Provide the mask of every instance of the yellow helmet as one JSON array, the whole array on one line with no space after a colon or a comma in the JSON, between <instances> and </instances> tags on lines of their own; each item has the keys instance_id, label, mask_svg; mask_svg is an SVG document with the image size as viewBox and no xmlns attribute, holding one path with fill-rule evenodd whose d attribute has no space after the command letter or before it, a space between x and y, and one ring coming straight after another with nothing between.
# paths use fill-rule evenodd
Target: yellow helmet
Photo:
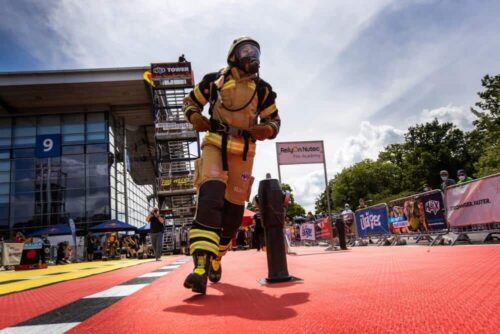
<instances>
[{"instance_id":1,"label":"yellow helmet","mask_svg":"<svg viewBox=\"0 0 500 334\"><path fill-rule=\"evenodd\" d=\"M246 44L253 45L256 49L257 54L258 52L257 59L260 55L260 46L258 42L254 39L248 36L242 36L237 38L232 42L232 43L229 49L227 59L228 64L234 66L238 66L238 62L239 62L237 55L235 54L238 47L244 44Z\"/></svg>"}]
</instances>

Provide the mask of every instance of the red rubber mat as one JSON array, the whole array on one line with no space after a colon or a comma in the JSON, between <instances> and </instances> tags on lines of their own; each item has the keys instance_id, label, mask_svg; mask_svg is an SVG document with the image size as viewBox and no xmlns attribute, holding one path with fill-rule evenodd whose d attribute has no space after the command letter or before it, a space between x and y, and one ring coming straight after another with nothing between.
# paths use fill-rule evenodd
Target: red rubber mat
<instances>
[{"instance_id":1,"label":"red rubber mat","mask_svg":"<svg viewBox=\"0 0 500 334\"><path fill-rule=\"evenodd\" d=\"M288 257L289 274L305 279L303 282L261 286L255 280L266 276L266 255L253 250L230 252L223 262L223 277L220 283L210 286L206 296L195 295L182 287L183 280L192 267L187 264L160 278L136 293L122 299L73 328L71 333L230 333L481 333L497 333L500 326L500 247L496 246L408 247L373 247L355 248L351 251L328 253L319 248L298 250L302 255Z\"/></svg>"},{"instance_id":2,"label":"red rubber mat","mask_svg":"<svg viewBox=\"0 0 500 334\"><path fill-rule=\"evenodd\" d=\"M7 327L32 318L77 300L86 296L109 288L136 277L154 270L176 260L176 257L158 262L150 262L93 276L86 277L79 279L64 282L39 288L12 294L0 297L0 329Z\"/></svg>"}]
</instances>

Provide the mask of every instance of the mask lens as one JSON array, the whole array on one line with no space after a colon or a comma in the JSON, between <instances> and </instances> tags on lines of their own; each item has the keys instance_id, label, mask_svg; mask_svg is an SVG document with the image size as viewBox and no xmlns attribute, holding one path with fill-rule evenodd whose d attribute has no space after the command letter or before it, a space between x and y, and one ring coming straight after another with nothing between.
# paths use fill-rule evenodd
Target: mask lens
<instances>
[{"instance_id":1,"label":"mask lens","mask_svg":"<svg viewBox=\"0 0 500 334\"><path fill-rule=\"evenodd\" d=\"M258 48L253 44L248 43L244 43L237 48L236 53L236 57L239 61L240 60L247 58L251 58L258 59L260 58L260 52Z\"/></svg>"}]
</instances>

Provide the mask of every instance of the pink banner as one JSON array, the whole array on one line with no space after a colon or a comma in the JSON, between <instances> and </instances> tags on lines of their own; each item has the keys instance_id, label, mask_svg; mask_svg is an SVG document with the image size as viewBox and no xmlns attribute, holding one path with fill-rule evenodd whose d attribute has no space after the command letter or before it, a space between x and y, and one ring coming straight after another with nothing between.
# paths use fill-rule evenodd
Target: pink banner
<instances>
[{"instance_id":1,"label":"pink banner","mask_svg":"<svg viewBox=\"0 0 500 334\"><path fill-rule=\"evenodd\" d=\"M467 226L493 223L500 222L500 174L496 174L491 176L486 177L470 182L464 184L446 188L445 196L447 211L447 220L451 228L452 227Z\"/></svg>"}]
</instances>

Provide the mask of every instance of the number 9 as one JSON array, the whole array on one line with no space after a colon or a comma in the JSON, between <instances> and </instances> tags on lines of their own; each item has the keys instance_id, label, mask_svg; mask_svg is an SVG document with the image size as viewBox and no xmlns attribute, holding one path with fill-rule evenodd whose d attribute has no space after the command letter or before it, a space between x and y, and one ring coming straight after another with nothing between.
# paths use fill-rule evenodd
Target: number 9
<instances>
[{"instance_id":1,"label":"number 9","mask_svg":"<svg viewBox=\"0 0 500 334\"><path fill-rule=\"evenodd\" d=\"M43 142L43 151L46 152L50 151L53 147L53 140L49 138L45 138Z\"/></svg>"}]
</instances>

